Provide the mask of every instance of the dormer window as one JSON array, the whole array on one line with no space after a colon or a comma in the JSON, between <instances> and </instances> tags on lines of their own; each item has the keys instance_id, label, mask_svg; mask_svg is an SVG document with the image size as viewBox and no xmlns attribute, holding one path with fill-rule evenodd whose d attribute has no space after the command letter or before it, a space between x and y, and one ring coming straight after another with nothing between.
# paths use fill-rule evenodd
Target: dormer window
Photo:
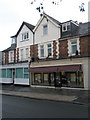
<instances>
[{"instance_id":1,"label":"dormer window","mask_svg":"<svg viewBox=\"0 0 90 120\"><path fill-rule=\"evenodd\" d=\"M11 44L12 44L16 43L16 39L14 38L12 38Z\"/></svg>"},{"instance_id":2,"label":"dormer window","mask_svg":"<svg viewBox=\"0 0 90 120\"><path fill-rule=\"evenodd\" d=\"M29 34L30 33L26 32L22 34L22 41L25 40L27 40L29 38Z\"/></svg>"},{"instance_id":3,"label":"dormer window","mask_svg":"<svg viewBox=\"0 0 90 120\"><path fill-rule=\"evenodd\" d=\"M63 24L62 25L62 30L63 32L71 30L70 29L70 22L68 22Z\"/></svg>"}]
</instances>

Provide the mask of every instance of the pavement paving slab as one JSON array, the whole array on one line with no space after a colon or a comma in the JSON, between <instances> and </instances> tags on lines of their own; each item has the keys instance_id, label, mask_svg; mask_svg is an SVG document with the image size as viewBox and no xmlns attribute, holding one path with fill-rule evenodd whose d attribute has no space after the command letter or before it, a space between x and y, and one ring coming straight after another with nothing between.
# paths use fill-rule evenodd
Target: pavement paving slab
<instances>
[{"instance_id":1,"label":"pavement paving slab","mask_svg":"<svg viewBox=\"0 0 90 120\"><path fill-rule=\"evenodd\" d=\"M88 91L81 89L75 89L65 88L61 87L63 88L47 87L34 86L32 87L26 86L22 86L6 85L2 85L2 89L0 90L0 94L8 95L12 95L26 97L37 99L53 100L56 101L70 102L78 104L83 104L90 105L90 97L89 95L90 91Z\"/></svg>"}]
</instances>

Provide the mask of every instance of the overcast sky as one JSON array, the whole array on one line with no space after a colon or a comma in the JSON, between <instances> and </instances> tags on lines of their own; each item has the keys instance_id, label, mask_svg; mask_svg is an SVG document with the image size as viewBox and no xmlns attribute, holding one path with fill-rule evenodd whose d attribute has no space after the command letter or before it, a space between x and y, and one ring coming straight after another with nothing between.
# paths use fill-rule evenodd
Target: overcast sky
<instances>
[{"instance_id":1,"label":"overcast sky","mask_svg":"<svg viewBox=\"0 0 90 120\"><path fill-rule=\"evenodd\" d=\"M16 34L22 23L24 21L34 25L37 23L40 17L39 12L35 9L38 5L40 3L36 2L32 5L30 4L32 0L0 0L0 34L0 51L4 50L5 49L11 45L11 40L10 36L12 36ZM80 22L87 22L88 20L88 3L90 0L62 0L62 2L60 2L58 6L54 6L51 1L53 0L44 0L44 12L53 17L61 22L66 22L64 21L72 20ZM85 3L84 8L85 6L85 12L80 12L79 7L82 3ZM41 0L37 0L35 1L39 1ZM55 0L58 1L60 0Z\"/></svg>"}]
</instances>

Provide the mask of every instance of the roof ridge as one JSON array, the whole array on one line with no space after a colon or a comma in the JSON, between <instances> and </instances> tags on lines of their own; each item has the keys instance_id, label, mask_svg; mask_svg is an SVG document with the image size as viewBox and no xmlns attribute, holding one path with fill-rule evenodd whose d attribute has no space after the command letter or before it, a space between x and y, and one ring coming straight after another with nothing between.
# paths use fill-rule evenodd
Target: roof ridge
<instances>
[{"instance_id":1,"label":"roof ridge","mask_svg":"<svg viewBox=\"0 0 90 120\"><path fill-rule=\"evenodd\" d=\"M50 16L44 12L43 14L50 18L51 19L59 25L61 24L61 22L51 16Z\"/></svg>"}]
</instances>

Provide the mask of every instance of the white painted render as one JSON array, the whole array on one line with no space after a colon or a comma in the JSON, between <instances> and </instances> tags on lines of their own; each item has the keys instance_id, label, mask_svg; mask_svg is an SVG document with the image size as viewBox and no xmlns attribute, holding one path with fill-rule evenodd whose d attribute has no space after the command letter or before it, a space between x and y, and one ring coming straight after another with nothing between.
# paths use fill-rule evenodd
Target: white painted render
<instances>
[{"instance_id":1,"label":"white painted render","mask_svg":"<svg viewBox=\"0 0 90 120\"><path fill-rule=\"evenodd\" d=\"M14 79L14 84L25 85L29 85L29 79L17 78Z\"/></svg>"},{"instance_id":2,"label":"white painted render","mask_svg":"<svg viewBox=\"0 0 90 120\"><path fill-rule=\"evenodd\" d=\"M23 63L13 64L4 65L0 67L0 69L4 69L13 68L23 68L28 67L28 63L29 65L28 61L27 63Z\"/></svg>"},{"instance_id":3,"label":"white painted render","mask_svg":"<svg viewBox=\"0 0 90 120\"><path fill-rule=\"evenodd\" d=\"M35 32L35 44L41 43L49 41L56 40L59 38L60 38L61 34L60 33L60 27L59 27L54 24L49 20L47 22L47 18L46 20L45 16L39 25ZM47 25L48 27L48 34L47 35L43 35L43 25Z\"/></svg>"},{"instance_id":4,"label":"white painted render","mask_svg":"<svg viewBox=\"0 0 90 120\"><path fill-rule=\"evenodd\" d=\"M12 78L0 78L0 83L4 83L8 84L13 83L13 82Z\"/></svg>"},{"instance_id":5,"label":"white painted render","mask_svg":"<svg viewBox=\"0 0 90 120\"><path fill-rule=\"evenodd\" d=\"M19 33L17 37L17 48L26 46L34 44L33 43L33 34L31 30L25 25L24 25ZM26 32L29 32L29 39L22 41L22 34Z\"/></svg>"}]
</instances>

